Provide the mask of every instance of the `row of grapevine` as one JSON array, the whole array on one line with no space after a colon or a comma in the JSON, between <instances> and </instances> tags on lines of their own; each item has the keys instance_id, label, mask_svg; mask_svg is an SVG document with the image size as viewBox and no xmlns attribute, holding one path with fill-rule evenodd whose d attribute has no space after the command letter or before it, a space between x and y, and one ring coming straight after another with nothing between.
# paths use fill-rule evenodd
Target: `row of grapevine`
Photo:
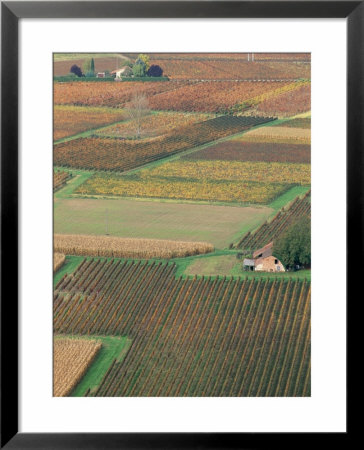
<instances>
[{"instance_id":1,"label":"row of grapevine","mask_svg":"<svg viewBox=\"0 0 364 450\"><path fill-rule=\"evenodd\" d=\"M53 174L53 192L54 192L62 188L72 176L69 172L63 171L54 171Z\"/></svg>"},{"instance_id":2,"label":"row of grapevine","mask_svg":"<svg viewBox=\"0 0 364 450\"><path fill-rule=\"evenodd\" d=\"M238 133L257 125L272 121L272 117L245 117L222 116L181 127L164 136L149 140L129 140L113 138L102 138L98 137L82 138L54 145L54 165L61 166L88 169L119 171L125 171L153 161L230 135Z\"/></svg>"},{"instance_id":3,"label":"row of grapevine","mask_svg":"<svg viewBox=\"0 0 364 450\"><path fill-rule=\"evenodd\" d=\"M276 214L272 220L263 224L255 231L246 233L236 245L237 248L242 249L247 253L248 253L262 247L282 234L289 226L302 217L310 217L311 213L311 189L302 198L297 197L289 207L288 209L283 208Z\"/></svg>"},{"instance_id":4,"label":"row of grapevine","mask_svg":"<svg viewBox=\"0 0 364 450\"><path fill-rule=\"evenodd\" d=\"M222 277L175 278L176 267L171 263L91 259L85 260L73 275L65 275L56 287L54 295L54 332L60 334L129 336L133 343L123 362L113 361L96 393L87 395L106 396L310 396L309 370L310 348L310 282L289 279L267 280L259 279L246 280Z\"/></svg>"}]
</instances>

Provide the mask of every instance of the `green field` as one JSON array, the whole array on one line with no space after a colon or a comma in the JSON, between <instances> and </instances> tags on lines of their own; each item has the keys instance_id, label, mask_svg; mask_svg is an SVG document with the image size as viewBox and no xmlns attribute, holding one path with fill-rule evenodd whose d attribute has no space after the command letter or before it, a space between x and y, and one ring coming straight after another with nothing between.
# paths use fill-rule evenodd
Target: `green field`
<instances>
[{"instance_id":1,"label":"green field","mask_svg":"<svg viewBox=\"0 0 364 450\"><path fill-rule=\"evenodd\" d=\"M137 201L126 199L93 199L63 198L57 197L54 204L54 233L67 234L87 234L104 235L107 231L111 236L198 241L204 241L212 243L216 248L226 248L237 235L241 235L242 226L246 229L256 228L258 222L264 222L272 213L272 209L267 207L248 207L242 208L236 207L173 203L165 202Z\"/></svg>"}]
</instances>

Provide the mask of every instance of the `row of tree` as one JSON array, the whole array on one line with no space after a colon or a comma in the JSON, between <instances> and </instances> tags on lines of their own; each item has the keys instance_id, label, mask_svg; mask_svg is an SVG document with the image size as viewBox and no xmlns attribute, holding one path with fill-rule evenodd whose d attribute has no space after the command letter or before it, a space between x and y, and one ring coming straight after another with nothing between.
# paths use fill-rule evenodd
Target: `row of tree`
<instances>
[{"instance_id":1,"label":"row of tree","mask_svg":"<svg viewBox=\"0 0 364 450\"><path fill-rule=\"evenodd\" d=\"M144 54L140 54L134 63L129 60L125 60L121 68L126 66L130 67L131 70L134 77L161 77L163 74L163 69L158 65L151 65L150 62L149 56ZM84 63L82 69L76 64L72 65L70 69L70 73L78 77L95 77L95 65L94 58L88 58ZM106 75L110 75L110 71L106 71Z\"/></svg>"},{"instance_id":2,"label":"row of tree","mask_svg":"<svg viewBox=\"0 0 364 450\"><path fill-rule=\"evenodd\" d=\"M136 60L135 63L130 66L132 68L134 76L137 77L151 76L152 77L160 77L164 74L162 68L158 65L150 65L150 61L149 56L144 54L140 54Z\"/></svg>"}]
</instances>

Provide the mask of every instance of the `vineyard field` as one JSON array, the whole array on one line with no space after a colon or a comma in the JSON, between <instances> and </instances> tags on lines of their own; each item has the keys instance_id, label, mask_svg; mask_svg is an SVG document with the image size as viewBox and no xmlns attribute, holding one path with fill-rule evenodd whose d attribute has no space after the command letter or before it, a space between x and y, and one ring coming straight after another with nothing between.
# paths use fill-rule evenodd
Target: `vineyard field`
<instances>
[{"instance_id":1,"label":"vineyard field","mask_svg":"<svg viewBox=\"0 0 364 450\"><path fill-rule=\"evenodd\" d=\"M280 127L298 128L305 129L311 129L311 117L298 117L300 118L295 118L278 123Z\"/></svg>"},{"instance_id":2,"label":"vineyard field","mask_svg":"<svg viewBox=\"0 0 364 450\"><path fill-rule=\"evenodd\" d=\"M193 82L186 81L164 82L166 83L145 82L141 83L127 82L118 83L114 82L105 82L101 83L89 82L82 82L54 83L54 104L59 105L96 106L119 108L125 105L125 103L129 102L136 93L144 93L148 98L167 90L177 90Z\"/></svg>"},{"instance_id":3,"label":"vineyard field","mask_svg":"<svg viewBox=\"0 0 364 450\"><path fill-rule=\"evenodd\" d=\"M311 191L309 191L302 197L297 197L288 208L283 208L275 215L273 219L268 222L263 223L256 231L246 233L237 244L236 247L241 249L245 249L246 253L248 253L262 247L268 243L273 241L282 234L285 230L299 219L311 216Z\"/></svg>"},{"instance_id":4,"label":"vineyard field","mask_svg":"<svg viewBox=\"0 0 364 450\"><path fill-rule=\"evenodd\" d=\"M310 83L288 92L282 93L281 95L267 99L258 104L254 112L259 115L273 115L279 117L286 117L310 111L311 107L311 88Z\"/></svg>"},{"instance_id":5,"label":"vineyard field","mask_svg":"<svg viewBox=\"0 0 364 450\"><path fill-rule=\"evenodd\" d=\"M114 175L94 175L83 183L80 187L75 190L75 193L81 195L97 196L113 195L119 197L181 200L209 202L232 203L242 203L261 204L265 205L269 203L289 189L292 185L277 183L264 183L252 181L226 180L200 180L165 178L152 177L152 178L125 177Z\"/></svg>"},{"instance_id":6,"label":"vineyard field","mask_svg":"<svg viewBox=\"0 0 364 450\"><path fill-rule=\"evenodd\" d=\"M57 334L128 336L133 343L122 362L114 361L93 396L260 396L265 397L310 396L310 283L306 281L275 279L245 280L223 277L175 278L175 264L85 259L72 276L67 275L57 284L54 294L54 329Z\"/></svg>"},{"instance_id":7,"label":"vineyard field","mask_svg":"<svg viewBox=\"0 0 364 450\"><path fill-rule=\"evenodd\" d=\"M241 137L236 138L236 140L240 140L246 142L269 142L279 144L285 144L283 143L293 144L291 143L297 144L310 145L311 141L311 130L302 128L295 128L280 126L266 126L250 130Z\"/></svg>"},{"instance_id":8,"label":"vineyard field","mask_svg":"<svg viewBox=\"0 0 364 450\"><path fill-rule=\"evenodd\" d=\"M100 108L69 106L63 106L55 105L53 112L54 130L54 140L56 140L77 134L86 131L124 120L126 116L122 110L107 108Z\"/></svg>"},{"instance_id":9,"label":"vineyard field","mask_svg":"<svg viewBox=\"0 0 364 450\"><path fill-rule=\"evenodd\" d=\"M59 171L54 170L53 175L53 192L54 192L64 187L67 182L71 177L72 176L69 172L63 171Z\"/></svg>"},{"instance_id":10,"label":"vineyard field","mask_svg":"<svg viewBox=\"0 0 364 450\"><path fill-rule=\"evenodd\" d=\"M234 134L241 132L259 124L270 122L273 118L261 117L241 117L223 116L180 127L163 136L142 140L129 140L113 138L102 138L98 137L82 138L54 145L54 165L90 170L98 170L125 171L179 152Z\"/></svg>"},{"instance_id":11,"label":"vineyard field","mask_svg":"<svg viewBox=\"0 0 364 450\"><path fill-rule=\"evenodd\" d=\"M310 165L299 163L295 164L258 161L218 161L220 162L206 160L194 161L186 161L178 160L169 162L147 169L142 169L135 174L131 175L125 175L125 179L150 179L157 178L166 180L167 184L170 179L178 180L205 181L251 181L269 183L298 184L305 185L310 184Z\"/></svg>"},{"instance_id":12,"label":"vineyard field","mask_svg":"<svg viewBox=\"0 0 364 450\"><path fill-rule=\"evenodd\" d=\"M174 58L168 59L164 58L160 59L153 59L153 64L158 64L163 68L164 74L172 79L203 79L207 80L230 79L258 79L269 80L280 79L284 80L289 79L310 78L310 64L302 63L293 64L282 61L265 61L257 59L253 63L247 61L247 54L243 58L209 59L201 57L199 60L190 60Z\"/></svg>"},{"instance_id":13,"label":"vineyard field","mask_svg":"<svg viewBox=\"0 0 364 450\"><path fill-rule=\"evenodd\" d=\"M252 103L258 103L264 99L274 97L280 92L284 92L288 89L291 90L297 88L296 83L265 82L207 81L205 82L189 84L180 89L161 93L157 96L153 96L149 98L149 104L152 109L159 110L210 112L222 113L239 104L246 103L245 109L249 108Z\"/></svg>"},{"instance_id":14,"label":"vineyard field","mask_svg":"<svg viewBox=\"0 0 364 450\"><path fill-rule=\"evenodd\" d=\"M295 115L302 112L302 102L310 92L310 83L306 82L278 81L216 81L172 80L164 83L146 82L124 82L120 83L110 82L96 83L92 82L54 83L54 101L56 105L65 105L122 108L129 102L136 93L142 93L146 96L150 110L155 110L208 113L224 113L239 105L242 112L254 106L253 110L261 104L267 109L273 105L279 105L291 97L301 99L297 105L294 101L290 107ZM285 114L280 109L276 108L280 115ZM258 111L260 116L268 115Z\"/></svg>"},{"instance_id":15,"label":"vineyard field","mask_svg":"<svg viewBox=\"0 0 364 450\"><path fill-rule=\"evenodd\" d=\"M295 163L304 163L309 164L311 159L311 150L309 145L291 144L278 144L274 142L247 142L235 140L230 140L214 145L181 157L182 160L197 161L201 160L238 161L257 161L272 162Z\"/></svg>"},{"instance_id":16,"label":"vineyard field","mask_svg":"<svg viewBox=\"0 0 364 450\"><path fill-rule=\"evenodd\" d=\"M213 116L208 114L192 114L177 112L154 112L143 119L139 140L168 134L177 129L186 126L213 118ZM102 136L121 137L129 139L135 138L135 123L131 120L100 130L96 130L95 135Z\"/></svg>"},{"instance_id":17,"label":"vineyard field","mask_svg":"<svg viewBox=\"0 0 364 450\"><path fill-rule=\"evenodd\" d=\"M248 58L248 53L244 52L234 53L207 53L209 52L201 53L157 53L150 53L150 60L154 65L157 60L163 61L175 59L185 61L228 61L246 61ZM288 61L295 62L301 62L310 63L311 59L311 53L280 53L254 53L254 57L255 61L280 61L284 62ZM123 53L123 56L133 60L139 55L136 53Z\"/></svg>"}]
</instances>

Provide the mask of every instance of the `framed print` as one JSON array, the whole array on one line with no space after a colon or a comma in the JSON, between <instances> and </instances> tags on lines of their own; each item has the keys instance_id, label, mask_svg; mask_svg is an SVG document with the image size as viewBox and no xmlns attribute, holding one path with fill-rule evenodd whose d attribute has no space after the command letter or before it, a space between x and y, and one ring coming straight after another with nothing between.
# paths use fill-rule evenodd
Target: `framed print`
<instances>
[{"instance_id":1,"label":"framed print","mask_svg":"<svg viewBox=\"0 0 364 450\"><path fill-rule=\"evenodd\" d=\"M356 250L362 235L363 59L363 2L138 2L2 2L2 185L1 445L5 448L223 448L294 444L331 435L347 444L347 302L357 286L361 266Z\"/></svg>"}]
</instances>

